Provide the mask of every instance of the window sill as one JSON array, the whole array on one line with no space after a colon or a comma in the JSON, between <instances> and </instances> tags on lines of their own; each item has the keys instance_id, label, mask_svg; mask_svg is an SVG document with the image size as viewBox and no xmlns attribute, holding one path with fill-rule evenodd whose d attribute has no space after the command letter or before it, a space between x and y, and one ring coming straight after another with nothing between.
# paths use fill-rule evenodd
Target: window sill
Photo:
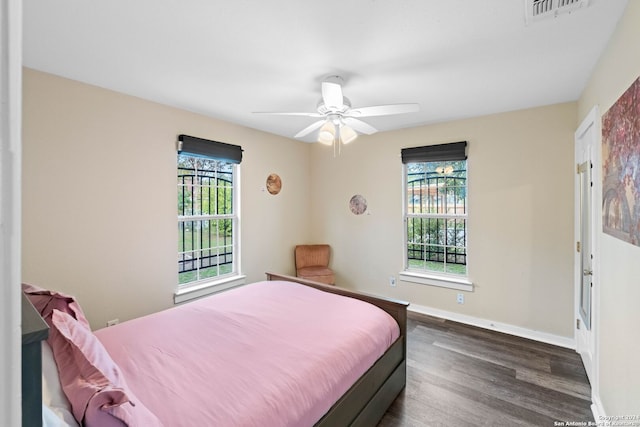
<instances>
[{"instance_id":1,"label":"window sill","mask_svg":"<svg viewBox=\"0 0 640 427\"><path fill-rule=\"evenodd\" d=\"M474 290L473 283L466 278L431 274L420 273L407 271L403 271L399 273L399 279L402 281L440 287L471 292Z\"/></svg>"},{"instance_id":2,"label":"window sill","mask_svg":"<svg viewBox=\"0 0 640 427\"><path fill-rule=\"evenodd\" d=\"M203 282L181 288L174 293L174 304L179 304L208 295L226 290L237 286L244 285L246 276L244 275L235 275L230 277L226 277L218 280Z\"/></svg>"}]
</instances>

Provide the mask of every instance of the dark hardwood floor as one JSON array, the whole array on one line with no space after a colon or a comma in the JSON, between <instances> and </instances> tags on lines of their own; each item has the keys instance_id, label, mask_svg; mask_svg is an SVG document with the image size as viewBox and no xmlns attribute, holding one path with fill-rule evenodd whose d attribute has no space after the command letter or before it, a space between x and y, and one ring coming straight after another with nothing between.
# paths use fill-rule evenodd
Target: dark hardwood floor
<instances>
[{"instance_id":1,"label":"dark hardwood floor","mask_svg":"<svg viewBox=\"0 0 640 427\"><path fill-rule=\"evenodd\" d=\"M556 422L594 422L590 407L590 386L579 356L575 351L513 336L427 316L411 313L408 324L407 386L388 410L377 427L414 426L554 426Z\"/></svg>"}]
</instances>

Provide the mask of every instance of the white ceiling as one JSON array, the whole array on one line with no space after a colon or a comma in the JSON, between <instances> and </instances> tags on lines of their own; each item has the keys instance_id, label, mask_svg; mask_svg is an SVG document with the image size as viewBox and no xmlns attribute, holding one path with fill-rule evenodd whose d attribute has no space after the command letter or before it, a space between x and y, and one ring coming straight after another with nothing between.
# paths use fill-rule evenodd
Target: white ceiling
<instances>
[{"instance_id":1,"label":"white ceiling","mask_svg":"<svg viewBox=\"0 0 640 427\"><path fill-rule=\"evenodd\" d=\"M280 135L291 137L316 119L303 117L255 115L255 111L314 111L320 96L320 83L325 77L336 74L344 77L343 91L355 107L397 103L420 103L421 112L387 117L373 117L365 120L382 131L577 100L627 4L627 0L590 0L590 5L572 13L526 25L525 20L525 0L143 0L24 0L24 62L25 66Z\"/></svg>"}]
</instances>

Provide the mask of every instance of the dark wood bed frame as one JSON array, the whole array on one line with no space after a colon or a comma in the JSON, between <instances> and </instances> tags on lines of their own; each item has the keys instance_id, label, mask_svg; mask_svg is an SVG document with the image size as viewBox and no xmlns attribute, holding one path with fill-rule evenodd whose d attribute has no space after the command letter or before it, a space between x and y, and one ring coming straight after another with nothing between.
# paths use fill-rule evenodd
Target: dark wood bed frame
<instances>
[{"instance_id":1,"label":"dark wood bed frame","mask_svg":"<svg viewBox=\"0 0 640 427\"><path fill-rule=\"evenodd\" d=\"M328 292L357 299L368 302L384 310L394 318L400 327L400 336L385 353L331 408L316 425L317 427L342 426L360 426L369 427L377 424L388 408L405 386L406 382L406 341L407 311L408 303L361 293L341 288L290 276L271 273L266 273L268 281L281 280L295 282Z\"/></svg>"}]
</instances>

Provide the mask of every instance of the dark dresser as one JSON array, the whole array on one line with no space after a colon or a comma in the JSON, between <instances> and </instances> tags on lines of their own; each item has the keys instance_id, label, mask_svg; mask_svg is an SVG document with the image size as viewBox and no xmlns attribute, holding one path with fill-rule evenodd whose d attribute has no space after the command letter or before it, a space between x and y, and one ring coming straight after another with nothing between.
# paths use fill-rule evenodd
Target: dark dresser
<instances>
[{"instance_id":1,"label":"dark dresser","mask_svg":"<svg viewBox=\"0 0 640 427\"><path fill-rule=\"evenodd\" d=\"M41 363L41 341L48 338L49 330L48 326L24 294L22 294L22 423L23 427L42 427L42 386Z\"/></svg>"}]
</instances>

